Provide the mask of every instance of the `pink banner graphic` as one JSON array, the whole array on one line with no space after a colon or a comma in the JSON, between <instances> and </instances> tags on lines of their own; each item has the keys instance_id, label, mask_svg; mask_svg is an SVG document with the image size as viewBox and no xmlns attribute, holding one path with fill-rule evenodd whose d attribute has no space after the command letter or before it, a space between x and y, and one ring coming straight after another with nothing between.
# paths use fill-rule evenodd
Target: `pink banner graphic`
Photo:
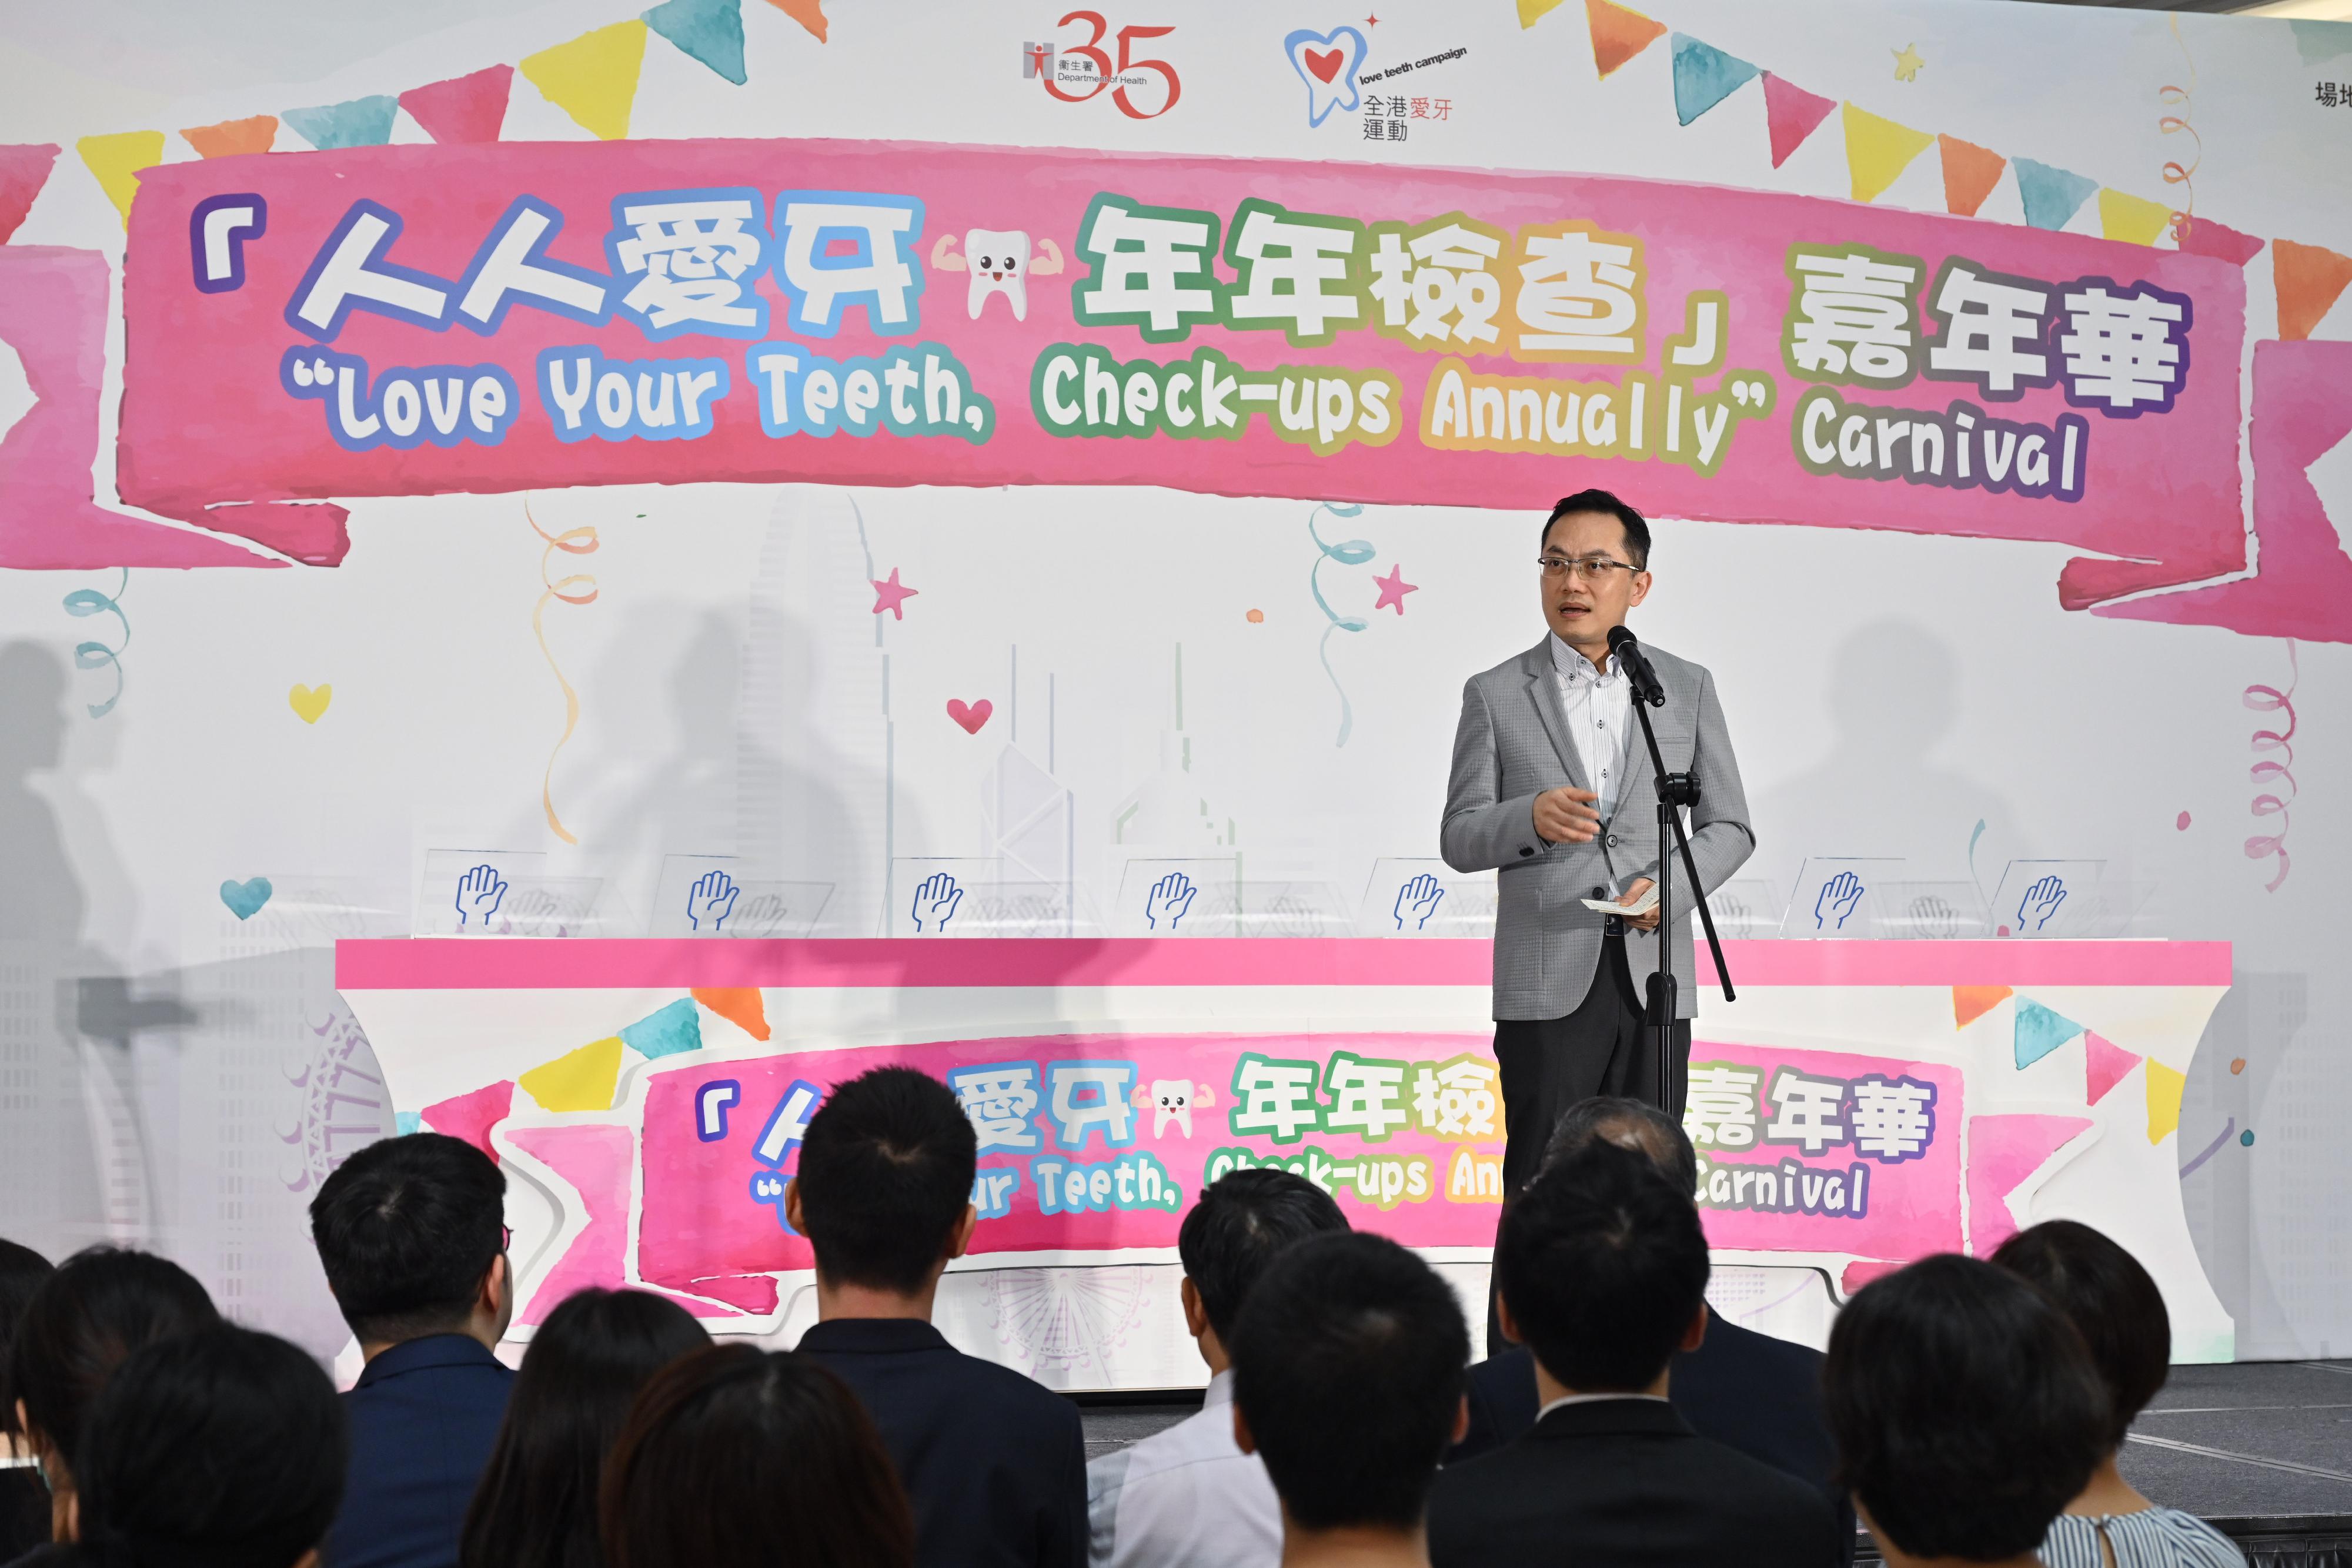
<instances>
[{"instance_id":1,"label":"pink banner graphic","mask_svg":"<svg viewBox=\"0 0 2352 1568\"><path fill-rule=\"evenodd\" d=\"M131 215L119 486L125 500L320 559L336 559L341 520L321 498L656 481L1158 485L1219 493L1520 508L1590 483L1632 489L1657 514L2063 542L2090 552L2061 573L2068 606L2215 577L2245 565L2238 455L2244 284L2227 262L2095 239L1787 195L1609 179L877 143L651 141L415 147L218 159L147 170Z\"/></svg>"}]
</instances>

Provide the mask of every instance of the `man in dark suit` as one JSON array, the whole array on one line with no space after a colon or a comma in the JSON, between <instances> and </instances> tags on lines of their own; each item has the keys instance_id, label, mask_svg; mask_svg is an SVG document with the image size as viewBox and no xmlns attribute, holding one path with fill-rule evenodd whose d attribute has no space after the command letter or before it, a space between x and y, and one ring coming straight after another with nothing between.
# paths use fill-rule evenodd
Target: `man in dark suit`
<instances>
[{"instance_id":1,"label":"man in dark suit","mask_svg":"<svg viewBox=\"0 0 2352 1568\"><path fill-rule=\"evenodd\" d=\"M1706 1244L1694 1204L1646 1157L1599 1140L1544 1170L1507 1208L1497 1248L1498 1310L1507 1329L1532 1350L1540 1406L1535 1426L1503 1448L1442 1470L1428 1511L1433 1568L1510 1568L1510 1564L1608 1564L1614 1568L1828 1568L1842 1556L1833 1509L1813 1487L1696 1433L1669 1402L1673 1353L1698 1348L1706 1333Z\"/></svg>"},{"instance_id":2,"label":"man in dark suit","mask_svg":"<svg viewBox=\"0 0 2352 1568\"><path fill-rule=\"evenodd\" d=\"M365 1368L344 1399L351 1439L349 1477L325 1554L339 1568L455 1568L463 1518L502 1422L514 1374L491 1354L511 1317L513 1299L503 1217L504 1176L482 1151L457 1138L426 1133L382 1140L356 1154L326 1179L310 1207L314 1241L331 1291L365 1357Z\"/></svg>"},{"instance_id":3,"label":"man in dark suit","mask_svg":"<svg viewBox=\"0 0 2352 1568\"><path fill-rule=\"evenodd\" d=\"M1709 1311L1704 1338L1696 1349L1675 1352L1670 1367L1670 1403L1696 1432L1815 1486L1837 1509L1845 1556L1850 1557L1855 1536L1850 1498L1832 1478L1835 1454L1819 1403L1822 1355L1811 1349L1741 1327ZM1642 1101L1596 1096L1570 1107L1560 1118L1542 1155L1544 1168L1600 1139L1648 1155L1683 1191L1696 1190L1696 1153L1679 1123ZM1469 1374L1470 1429L1448 1454L1449 1464L1477 1457L1517 1437L1535 1425L1538 1406L1534 1357L1526 1346L1516 1346L1473 1365Z\"/></svg>"},{"instance_id":4,"label":"man in dark suit","mask_svg":"<svg viewBox=\"0 0 2352 1568\"><path fill-rule=\"evenodd\" d=\"M788 1223L810 1239L815 1256L819 1320L797 1347L832 1368L857 1393L891 1453L916 1512L918 1568L1079 1568L1087 1548L1087 1484L1082 1428L1076 1406L1018 1373L956 1352L929 1322L941 1271L967 1249L977 1214L969 1200L976 1173L976 1133L946 1085L907 1067L876 1069L835 1088L810 1121L785 1200Z\"/></svg>"}]
</instances>

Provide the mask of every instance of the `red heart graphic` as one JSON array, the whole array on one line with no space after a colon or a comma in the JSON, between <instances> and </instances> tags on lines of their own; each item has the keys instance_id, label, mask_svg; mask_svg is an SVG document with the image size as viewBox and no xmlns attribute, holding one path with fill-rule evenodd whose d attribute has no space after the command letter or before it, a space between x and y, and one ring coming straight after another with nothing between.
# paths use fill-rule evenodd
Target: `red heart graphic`
<instances>
[{"instance_id":1,"label":"red heart graphic","mask_svg":"<svg viewBox=\"0 0 2352 1568\"><path fill-rule=\"evenodd\" d=\"M992 715L992 703L984 698L969 705L961 699L950 699L946 706L948 716L969 734L977 734Z\"/></svg>"},{"instance_id":2,"label":"red heart graphic","mask_svg":"<svg viewBox=\"0 0 2352 1568\"><path fill-rule=\"evenodd\" d=\"M1328 84L1332 81L1344 62L1345 56L1342 50L1335 48L1328 51L1307 49L1302 52L1302 57L1308 69L1320 80Z\"/></svg>"}]
</instances>

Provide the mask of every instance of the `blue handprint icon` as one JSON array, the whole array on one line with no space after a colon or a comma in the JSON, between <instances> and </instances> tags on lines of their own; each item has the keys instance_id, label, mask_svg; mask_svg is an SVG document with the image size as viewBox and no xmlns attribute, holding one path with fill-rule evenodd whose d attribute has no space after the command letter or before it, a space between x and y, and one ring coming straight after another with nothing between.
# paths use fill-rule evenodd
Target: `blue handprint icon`
<instances>
[{"instance_id":1,"label":"blue handprint icon","mask_svg":"<svg viewBox=\"0 0 2352 1568\"><path fill-rule=\"evenodd\" d=\"M1861 880L1850 870L1836 874L1823 883L1817 897L1815 911L1816 929L1842 929L1866 890Z\"/></svg>"},{"instance_id":2,"label":"blue handprint icon","mask_svg":"<svg viewBox=\"0 0 2352 1568\"><path fill-rule=\"evenodd\" d=\"M2067 892L2061 878L2053 874L2046 874L2031 884L2026 890L2018 910L2017 929L2021 934L2029 930L2037 932L2043 927L2067 896Z\"/></svg>"},{"instance_id":3,"label":"blue handprint icon","mask_svg":"<svg viewBox=\"0 0 2352 1568\"><path fill-rule=\"evenodd\" d=\"M461 876L457 886L455 906L459 914L461 928L468 925L486 926L488 918L498 911L509 885L489 864L479 864Z\"/></svg>"},{"instance_id":4,"label":"blue handprint icon","mask_svg":"<svg viewBox=\"0 0 2352 1568\"><path fill-rule=\"evenodd\" d=\"M934 934L940 934L953 916L963 894L952 876L943 873L935 873L922 881L915 890L910 914L916 931L921 933L928 928Z\"/></svg>"},{"instance_id":5,"label":"blue handprint icon","mask_svg":"<svg viewBox=\"0 0 2352 1568\"><path fill-rule=\"evenodd\" d=\"M1183 873L1178 872L1166 874L1153 883L1148 894L1146 910L1148 925L1154 930L1160 929L1163 919L1171 931L1189 910L1197 890Z\"/></svg>"},{"instance_id":6,"label":"blue handprint icon","mask_svg":"<svg viewBox=\"0 0 2352 1568\"><path fill-rule=\"evenodd\" d=\"M707 927L715 933L719 932L732 911L740 890L724 871L713 870L701 876L690 886L687 910L691 928L698 931Z\"/></svg>"},{"instance_id":7,"label":"blue handprint icon","mask_svg":"<svg viewBox=\"0 0 2352 1568\"><path fill-rule=\"evenodd\" d=\"M1397 929L1404 930L1408 917L1412 917L1413 929L1424 928L1427 921L1435 912L1444 896L1444 889L1432 874L1421 873L1407 881L1400 889L1394 910Z\"/></svg>"}]
</instances>

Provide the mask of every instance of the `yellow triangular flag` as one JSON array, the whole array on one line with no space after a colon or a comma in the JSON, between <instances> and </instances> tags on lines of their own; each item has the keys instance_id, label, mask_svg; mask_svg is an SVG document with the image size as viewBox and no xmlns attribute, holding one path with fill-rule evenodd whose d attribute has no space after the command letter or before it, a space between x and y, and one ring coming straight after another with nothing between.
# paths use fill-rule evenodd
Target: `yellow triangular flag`
<instances>
[{"instance_id":1,"label":"yellow triangular flag","mask_svg":"<svg viewBox=\"0 0 2352 1568\"><path fill-rule=\"evenodd\" d=\"M604 140L625 138L645 51L647 28L642 19L614 24L522 58L517 68L550 100L584 129Z\"/></svg>"},{"instance_id":2,"label":"yellow triangular flag","mask_svg":"<svg viewBox=\"0 0 2352 1568\"><path fill-rule=\"evenodd\" d=\"M1537 20L1562 4L1564 0L1517 0L1517 14L1522 29L1532 26Z\"/></svg>"},{"instance_id":3,"label":"yellow triangular flag","mask_svg":"<svg viewBox=\"0 0 2352 1568\"><path fill-rule=\"evenodd\" d=\"M2104 237L2148 246L2170 228L2172 212L2166 204L2103 187L2097 196Z\"/></svg>"},{"instance_id":4,"label":"yellow triangular flag","mask_svg":"<svg viewBox=\"0 0 2352 1568\"><path fill-rule=\"evenodd\" d=\"M618 1035L592 1042L519 1075L517 1082L547 1112L601 1111L610 1109L617 1082L624 1042Z\"/></svg>"},{"instance_id":5,"label":"yellow triangular flag","mask_svg":"<svg viewBox=\"0 0 2352 1568\"><path fill-rule=\"evenodd\" d=\"M2167 1066L2151 1057L2147 1060L2145 1074L2148 1141L2155 1145L2178 1130L2185 1083L2185 1074Z\"/></svg>"},{"instance_id":6,"label":"yellow triangular flag","mask_svg":"<svg viewBox=\"0 0 2352 1568\"><path fill-rule=\"evenodd\" d=\"M121 216L126 231L131 205L139 187L139 172L162 162L165 136L160 131L136 131L80 138L76 149Z\"/></svg>"},{"instance_id":7,"label":"yellow triangular flag","mask_svg":"<svg viewBox=\"0 0 2352 1568\"><path fill-rule=\"evenodd\" d=\"M1860 110L1849 102L1842 107L1853 197L1859 201L1871 202L1893 183L1915 158L1934 141L1934 136Z\"/></svg>"}]
</instances>

